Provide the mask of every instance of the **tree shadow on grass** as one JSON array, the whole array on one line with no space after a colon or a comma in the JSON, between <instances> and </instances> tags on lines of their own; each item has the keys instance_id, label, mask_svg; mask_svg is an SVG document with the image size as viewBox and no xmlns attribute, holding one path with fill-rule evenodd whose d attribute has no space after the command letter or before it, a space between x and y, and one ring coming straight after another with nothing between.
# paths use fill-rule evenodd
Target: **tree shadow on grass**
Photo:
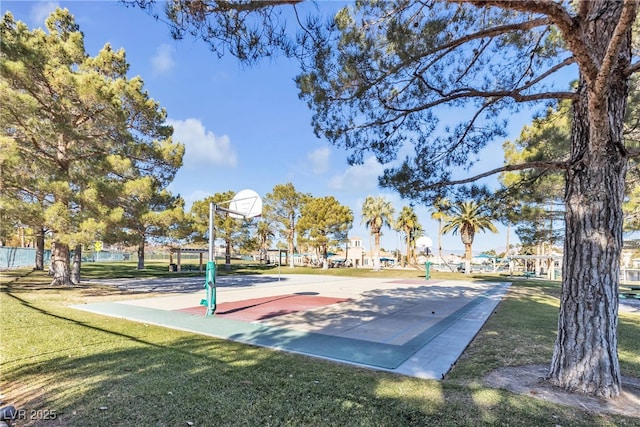
<instances>
[{"instance_id":1,"label":"tree shadow on grass","mask_svg":"<svg viewBox=\"0 0 640 427\"><path fill-rule=\"evenodd\" d=\"M25 333L13 335L7 348L12 359L3 365L1 384L6 403L15 404L27 414L55 413L55 420L34 419L22 425L73 426L184 425L189 421L197 425L235 426L240 425L319 425L325 426L374 425L397 426L504 424L544 425L553 420L559 424L590 425L604 422L604 417L481 387L466 387L387 374L168 329L99 316L57 307L55 312L45 303L35 305L25 298L10 294L3 298L3 308L20 314ZM50 330L57 330L65 339L51 339ZM29 328L37 324L48 325L48 329ZM616 417L607 417L608 422L615 422ZM25 343L36 347L27 349Z\"/></svg>"}]
</instances>

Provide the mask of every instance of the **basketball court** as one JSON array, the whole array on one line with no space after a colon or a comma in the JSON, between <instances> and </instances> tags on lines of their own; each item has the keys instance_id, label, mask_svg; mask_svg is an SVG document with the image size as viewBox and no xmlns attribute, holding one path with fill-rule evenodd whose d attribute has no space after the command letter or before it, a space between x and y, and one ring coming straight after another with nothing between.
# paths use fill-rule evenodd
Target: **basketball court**
<instances>
[{"instance_id":1,"label":"basketball court","mask_svg":"<svg viewBox=\"0 0 640 427\"><path fill-rule=\"evenodd\" d=\"M200 303L206 296L203 278L137 279L122 279L97 282L133 291L160 292L163 296L141 299L80 305L73 308L91 312L285 351L422 378L442 379L480 329L508 289L510 282L445 281L418 279L353 278L316 275L281 275L220 276L216 280L216 313L206 317L207 308Z\"/></svg>"}]
</instances>

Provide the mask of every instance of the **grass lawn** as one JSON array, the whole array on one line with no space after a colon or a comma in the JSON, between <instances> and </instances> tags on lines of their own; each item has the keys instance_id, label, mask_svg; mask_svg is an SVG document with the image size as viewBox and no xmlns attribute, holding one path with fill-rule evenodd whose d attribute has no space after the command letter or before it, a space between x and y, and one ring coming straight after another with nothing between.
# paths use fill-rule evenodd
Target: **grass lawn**
<instances>
[{"instance_id":1,"label":"grass lawn","mask_svg":"<svg viewBox=\"0 0 640 427\"><path fill-rule=\"evenodd\" d=\"M609 426L640 425L637 418L591 413L484 386L481 378L497 367L550 363L557 325L559 283L533 280L516 280L508 294L444 381L423 380L369 370L114 318L105 317L68 308L69 304L133 298L134 294L108 287L86 285L72 288L52 288L45 273L22 271L1 273L0 280L0 327L1 337L0 390L5 402L26 410L16 426L445 426L501 425L506 426ZM622 374L640 378L640 316L620 313L619 350ZM83 278L159 276L170 275L165 264L152 264L139 273L131 263L83 264ZM424 272L405 270L386 270L381 273L351 269L334 269L324 273L333 274L424 278ZM278 273L278 268L237 265L223 274ZM432 277L461 278L458 274L432 272ZM296 267L294 273L320 273ZM279 273L288 274L290 269L282 266Z\"/></svg>"}]
</instances>

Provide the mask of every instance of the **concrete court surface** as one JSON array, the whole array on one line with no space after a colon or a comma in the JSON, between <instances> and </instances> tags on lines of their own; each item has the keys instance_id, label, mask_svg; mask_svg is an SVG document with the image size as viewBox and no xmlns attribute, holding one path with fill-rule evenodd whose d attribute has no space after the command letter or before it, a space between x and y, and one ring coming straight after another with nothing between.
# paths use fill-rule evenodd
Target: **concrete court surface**
<instances>
[{"instance_id":1,"label":"concrete court surface","mask_svg":"<svg viewBox=\"0 0 640 427\"><path fill-rule=\"evenodd\" d=\"M222 276L217 278L216 289L218 307L214 316L205 317L200 301L205 297L204 278L126 279L94 281L133 291L161 291L165 296L114 302L77 305L72 307L82 310L271 348L427 379L443 378L491 314L510 286L509 282L447 281L416 279L364 278L287 274L273 275ZM291 306L291 301L304 299L302 305Z\"/></svg>"}]
</instances>

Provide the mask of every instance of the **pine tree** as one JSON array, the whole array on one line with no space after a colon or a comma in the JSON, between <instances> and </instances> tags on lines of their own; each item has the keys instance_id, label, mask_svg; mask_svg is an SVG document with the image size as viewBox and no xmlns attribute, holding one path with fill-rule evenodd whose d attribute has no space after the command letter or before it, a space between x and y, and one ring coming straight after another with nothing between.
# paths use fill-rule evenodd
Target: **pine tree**
<instances>
[{"instance_id":1,"label":"pine tree","mask_svg":"<svg viewBox=\"0 0 640 427\"><path fill-rule=\"evenodd\" d=\"M74 277L76 282L79 278L80 258L82 246L93 242L122 220L126 210L114 203L123 188L133 180L149 177L167 184L181 163L183 145L171 142L172 128L165 124L166 112L144 92L141 78L126 79L128 65L123 50L114 51L107 43L94 58L85 53L82 33L68 10L57 9L46 21L47 31L40 29L30 30L24 23L15 21L9 12L4 15L0 31L0 88L3 104L1 119L4 131L2 144L9 147L10 155L0 163L3 185L2 201L9 197L32 213L26 220L53 234L52 272L54 284L72 284L70 247L75 248Z\"/></svg>"}]
</instances>

